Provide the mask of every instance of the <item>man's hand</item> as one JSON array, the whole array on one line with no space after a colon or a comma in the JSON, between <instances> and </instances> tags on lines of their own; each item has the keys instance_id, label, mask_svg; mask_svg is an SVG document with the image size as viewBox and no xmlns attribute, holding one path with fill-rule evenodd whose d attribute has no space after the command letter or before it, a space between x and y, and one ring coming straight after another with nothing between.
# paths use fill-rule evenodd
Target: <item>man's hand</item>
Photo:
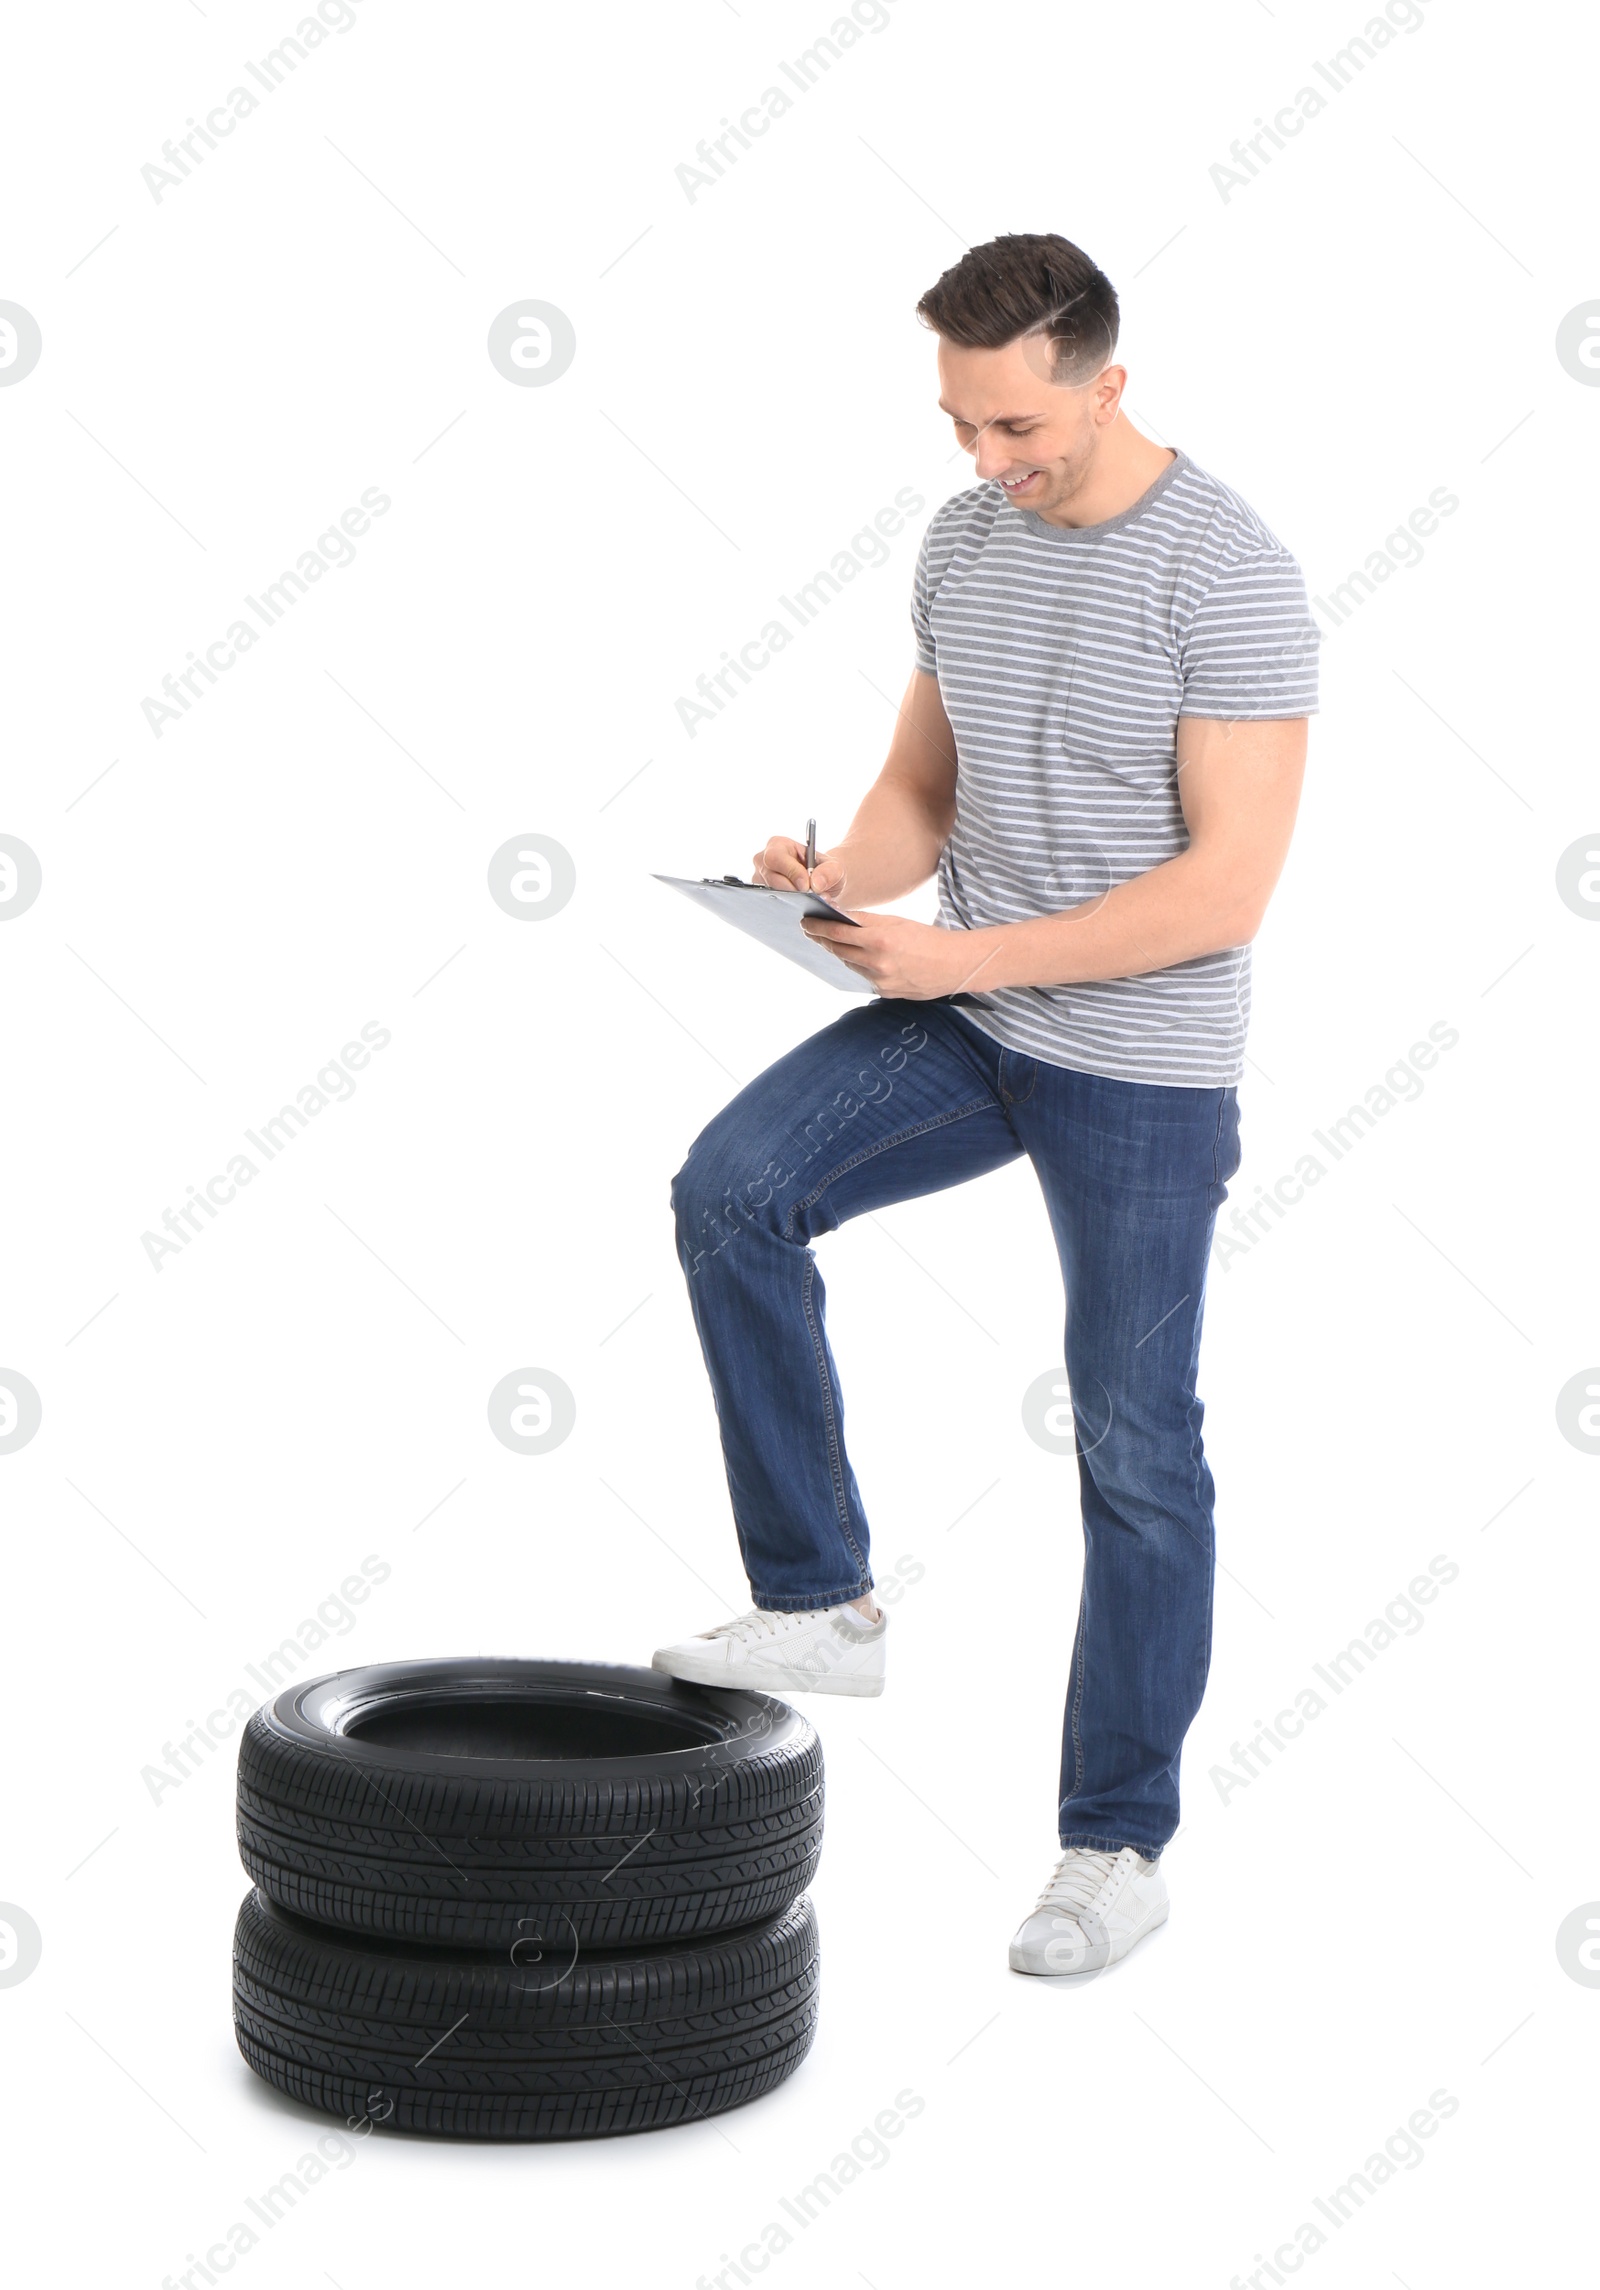
<instances>
[{"instance_id":1,"label":"man's hand","mask_svg":"<svg viewBox=\"0 0 1600 2290\"><path fill-rule=\"evenodd\" d=\"M837 890L846 872L824 852L808 875L806 871L806 846L789 836L775 836L751 860L751 882L765 882L771 891L820 891L827 899Z\"/></svg>"},{"instance_id":2,"label":"man's hand","mask_svg":"<svg viewBox=\"0 0 1600 2290\"><path fill-rule=\"evenodd\" d=\"M837 902L844 883L844 868L840 859L833 853L821 854L814 869L806 873L804 845L788 837L775 836L752 858L752 880L757 884L775 888L810 889Z\"/></svg>"},{"instance_id":3,"label":"man's hand","mask_svg":"<svg viewBox=\"0 0 1600 2290\"><path fill-rule=\"evenodd\" d=\"M942 928L887 914L861 913L855 926L807 916L801 924L807 936L827 945L833 953L885 998L935 999L970 988L983 990L983 971L994 948L995 932Z\"/></svg>"}]
</instances>

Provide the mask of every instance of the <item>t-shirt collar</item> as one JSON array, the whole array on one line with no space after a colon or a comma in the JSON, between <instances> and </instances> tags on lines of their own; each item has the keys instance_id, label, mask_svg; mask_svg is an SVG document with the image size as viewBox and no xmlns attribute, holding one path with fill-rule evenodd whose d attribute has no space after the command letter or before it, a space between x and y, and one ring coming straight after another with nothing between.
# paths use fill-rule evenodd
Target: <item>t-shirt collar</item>
<instances>
[{"instance_id":1,"label":"t-shirt collar","mask_svg":"<svg viewBox=\"0 0 1600 2290\"><path fill-rule=\"evenodd\" d=\"M1134 503L1116 516L1084 527L1066 527L1047 522L1031 509L1021 509L1016 512L1026 531L1052 543L1075 545L1092 544L1141 516L1159 499L1177 476L1189 466L1189 457L1178 448L1175 459L1166 466Z\"/></svg>"}]
</instances>

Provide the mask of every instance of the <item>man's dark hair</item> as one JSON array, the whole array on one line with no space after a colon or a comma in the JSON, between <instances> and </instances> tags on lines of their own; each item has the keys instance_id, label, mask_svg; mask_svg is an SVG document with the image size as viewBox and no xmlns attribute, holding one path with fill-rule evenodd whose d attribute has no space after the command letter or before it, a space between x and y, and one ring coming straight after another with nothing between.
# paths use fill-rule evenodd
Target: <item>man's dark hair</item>
<instances>
[{"instance_id":1,"label":"man's dark hair","mask_svg":"<svg viewBox=\"0 0 1600 2290\"><path fill-rule=\"evenodd\" d=\"M1000 348L1026 336L1043 335L1050 344L1051 379L1062 384L1092 380L1116 351L1120 307L1110 280L1080 248L1057 234L1008 234L971 249L924 294L916 308L920 320L943 338L966 347Z\"/></svg>"}]
</instances>

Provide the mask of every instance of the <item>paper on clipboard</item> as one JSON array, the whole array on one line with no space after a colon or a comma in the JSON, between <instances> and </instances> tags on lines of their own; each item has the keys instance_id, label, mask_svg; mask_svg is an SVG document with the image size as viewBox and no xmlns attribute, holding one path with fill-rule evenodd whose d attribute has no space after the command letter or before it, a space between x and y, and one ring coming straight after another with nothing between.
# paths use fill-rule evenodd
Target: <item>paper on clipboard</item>
<instances>
[{"instance_id":1,"label":"paper on clipboard","mask_svg":"<svg viewBox=\"0 0 1600 2290\"><path fill-rule=\"evenodd\" d=\"M843 992L870 995L875 990L835 956L826 945L807 936L800 926L804 916L820 917L848 923L854 920L815 892L750 885L731 878L722 880L677 878L658 874L653 878L677 889L738 929L791 960L827 984Z\"/></svg>"}]
</instances>

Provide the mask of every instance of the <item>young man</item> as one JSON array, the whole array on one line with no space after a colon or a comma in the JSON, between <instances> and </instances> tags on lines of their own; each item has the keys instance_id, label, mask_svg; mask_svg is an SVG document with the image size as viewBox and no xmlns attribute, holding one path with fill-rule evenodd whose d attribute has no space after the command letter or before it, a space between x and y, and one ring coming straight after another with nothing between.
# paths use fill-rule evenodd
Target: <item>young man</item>
<instances>
[{"instance_id":1,"label":"young man","mask_svg":"<svg viewBox=\"0 0 1600 2290\"><path fill-rule=\"evenodd\" d=\"M1083 252L1058 236L1015 235L973 249L922 298L917 314L937 334L940 401L982 481L938 510L923 541L912 592L917 659L885 765L842 841L807 870L800 845L775 836L755 858L755 880L823 891L860 925L808 924L879 996L783 1056L706 1127L673 1184L681 1260L711 1382L753 1613L656 1653L655 1667L709 1685L876 1696L883 1690L886 1622L872 1595L867 1526L849 1461L812 1240L850 1218L1029 1156L1051 1215L1067 1293L1066 1360L1078 1445L1086 1557L1067 1693L1055 1872L1010 1946L1016 1971L1088 1972L1117 1959L1168 1913L1159 1855L1178 1823L1180 1749L1206 1684L1211 1634L1214 1500L1195 1382L1209 1246L1240 1153L1237 1099L1249 1005L1250 946L1288 851L1316 694L1317 634L1296 562L1243 500L1187 458L1142 436L1124 413L1115 291ZM934 926L870 912L937 874L940 918Z\"/></svg>"}]
</instances>

